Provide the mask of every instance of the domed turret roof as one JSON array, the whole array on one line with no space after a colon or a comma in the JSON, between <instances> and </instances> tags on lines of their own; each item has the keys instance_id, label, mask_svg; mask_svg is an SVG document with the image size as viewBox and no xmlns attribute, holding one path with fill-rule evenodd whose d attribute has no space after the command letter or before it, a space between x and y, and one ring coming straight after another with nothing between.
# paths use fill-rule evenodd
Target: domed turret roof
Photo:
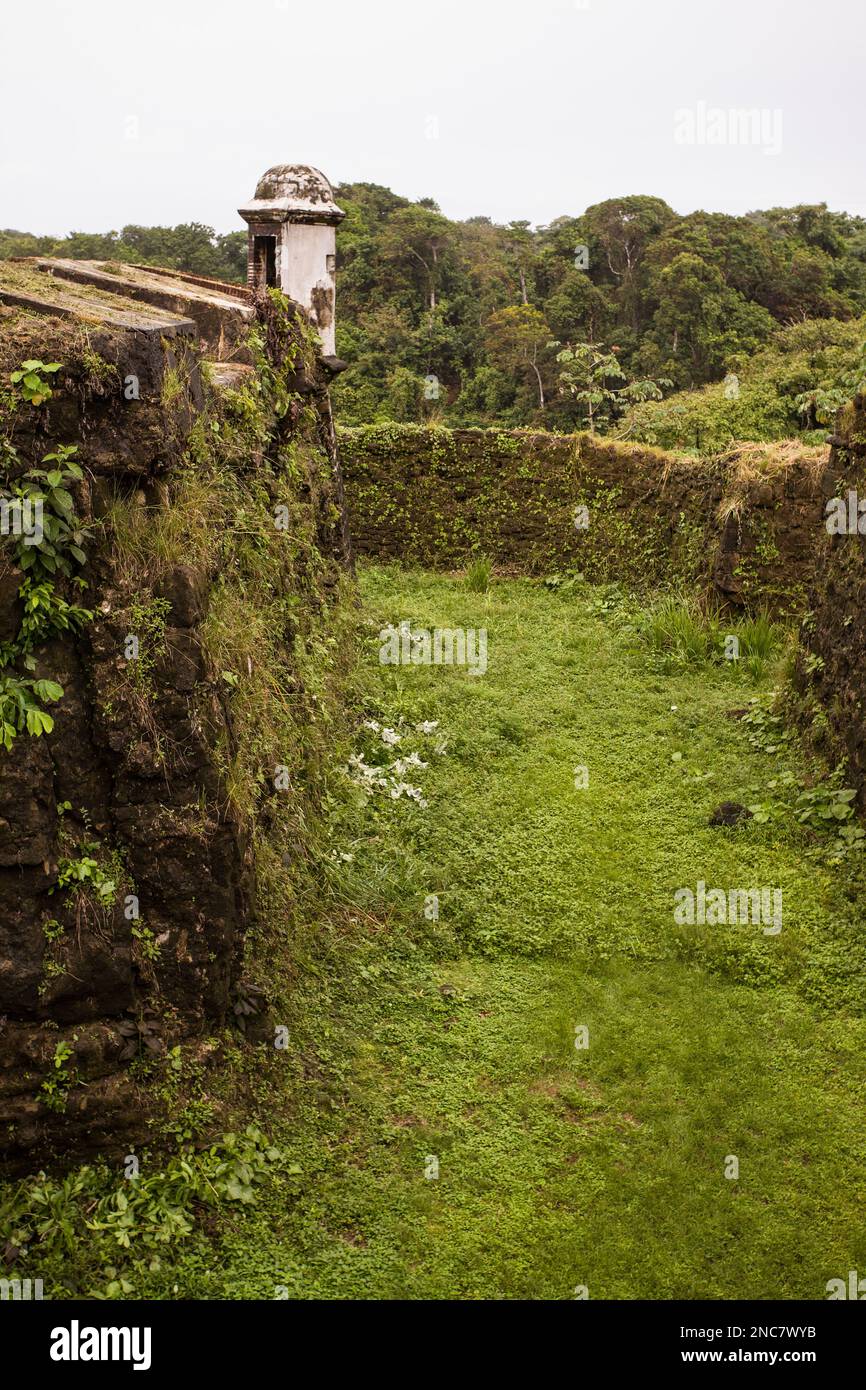
<instances>
[{"instance_id":1,"label":"domed turret roof","mask_svg":"<svg viewBox=\"0 0 866 1390\"><path fill-rule=\"evenodd\" d=\"M247 220L263 217L276 220L331 222L339 221L345 214L335 203L332 187L323 173L312 166L300 164L284 164L272 167L259 179L252 202L239 210Z\"/></svg>"}]
</instances>

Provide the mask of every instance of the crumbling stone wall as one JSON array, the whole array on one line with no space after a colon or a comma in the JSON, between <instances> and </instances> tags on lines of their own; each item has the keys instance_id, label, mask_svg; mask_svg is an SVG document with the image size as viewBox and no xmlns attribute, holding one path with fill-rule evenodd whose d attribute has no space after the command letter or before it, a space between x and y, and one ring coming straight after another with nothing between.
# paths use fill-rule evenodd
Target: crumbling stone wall
<instances>
[{"instance_id":1,"label":"crumbling stone wall","mask_svg":"<svg viewBox=\"0 0 866 1390\"><path fill-rule=\"evenodd\" d=\"M591 580L619 580L638 587L702 582L732 606L771 607L776 613L800 609L813 562L813 539L820 521L820 472L813 449L776 456L773 446L746 446L724 459L698 460L587 435L563 436L530 431L454 430L407 425L383 425L339 431L355 549L359 554L439 567L460 567L474 554L484 553L505 569L540 574L575 568Z\"/></svg>"},{"instance_id":2,"label":"crumbling stone wall","mask_svg":"<svg viewBox=\"0 0 866 1390\"><path fill-rule=\"evenodd\" d=\"M791 700L793 713L809 738L824 753L831 765L846 763L846 782L858 788L860 808L866 806L866 629L866 515L860 515L860 503L866 514L866 394L860 394L839 413L828 464L822 477L822 524L816 544L816 567L807 609L803 618ZM839 509L826 505L839 498L845 513L845 530L825 524Z\"/></svg>"},{"instance_id":3,"label":"crumbling stone wall","mask_svg":"<svg viewBox=\"0 0 866 1390\"><path fill-rule=\"evenodd\" d=\"M213 385L194 333L165 324L161 331L108 326L0 307L0 383L23 361L61 362L50 400L36 407L5 397L2 424L7 485L60 443L76 446L85 477L72 487L78 517L92 527L81 591L64 579L59 589L94 615L79 631L57 634L36 648L34 678L53 680L63 687L51 730L38 737L20 731L10 750L0 749L0 1163L29 1167L94 1151L119 1154L146 1130L153 1084L136 1076L135 1061L166 1057L175 1046L208 1053L207 1036L240 1011L255 1033L256 991L243 992L244 943L256 906L255 826L271 814L272 766L250 785L259 804L240 811L226 780L240 737L229 679L241 685L248 673L219 671L205 633L211 600L240 547L262 545L263 521L278 502L285 512L285 564L273 570L292 618L276 638L292 668L292 651L330 628L329 595L337 597L348 560L342 493L324 372L299 318L273 293L258 300L252 367L239 368L227 391ZM237 489L238 517L213 514L218 537L186 553L184 506L200 464ZM20 573L5 541L0 542L0 641L12 642L21 624ZM131 553L121 521L139 541L170 519L179 539L166 563ZM91 858L115 887L102 901L91 880L80 890L61 881L61 870ZM311 710L299 675L291 692L300 728ZM139 634L148 652L147 667L130 658L129 637ZM195 524L209 527L206 490ZM123 384L135 380L138 394L128 400Z\"/></svg>"}]
</instances>

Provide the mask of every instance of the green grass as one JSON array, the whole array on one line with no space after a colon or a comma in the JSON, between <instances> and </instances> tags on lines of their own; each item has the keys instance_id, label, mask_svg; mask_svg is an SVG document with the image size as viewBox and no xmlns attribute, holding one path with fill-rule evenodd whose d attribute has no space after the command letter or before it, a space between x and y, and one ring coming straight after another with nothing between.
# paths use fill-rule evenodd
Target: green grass
<instances>
[{"instance_id":1,"label":"green grass","mask_svg":"<svg viewBox=\"0 0 866 1390\"><path fill-rule=\"evenodd\" d=\"M428 765L405 773L427 801L334 788L332 842L317 921L298 925L287 1051L259 1050L247 1073L256 1119L285 1160L248 1208L225 1207L153 1269L120 1251L111 1268L139 1297L466 1298L571 1299L582 1284L593 1298L824 1299L826 1281L866 1267L866 1143L861 1109L866 1068L866 944L856 901L860 871L847 860L831 863L822 842L787 814L716 830L707 821L720 801L774 800L768 784L790 770L799 784L813 775L794 743L756 739L735 712L768 693L774 644L755 627L759 673L730 662L656 668L643 617L615 589L551 593L531 582L492 579L485 593L444 577L369 568L360 576L370 622L358 715L401 735L389 751L374 728L358 733L368 763L416 750ZM703 879L709 886L783 888L784 930L772 938L755 926L681 927L673 921L673 891ZM447 666L379 666L377 628L406 618L415 626L488 629L487 675ZM85 1241L60 1263L40 1265L36 1248L24 1273L42 1274L53 1291L94 1286L99 1256ZM740 1161L737 1181L723 1176L729 1155ZM589 1028L589 1049L575 1049L578 1026ZM439 721L431 732L408 731L421 721ZM439 1178L424 1178L435 1155Z\"/></svg>"}]
</instances>

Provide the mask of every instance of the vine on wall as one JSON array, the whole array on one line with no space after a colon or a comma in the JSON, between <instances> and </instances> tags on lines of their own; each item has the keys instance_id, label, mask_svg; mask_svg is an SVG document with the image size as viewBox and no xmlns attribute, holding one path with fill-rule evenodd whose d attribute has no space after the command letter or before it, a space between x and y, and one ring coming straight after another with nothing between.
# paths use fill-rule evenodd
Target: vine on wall
<instances>
[{"instance_id":1,"label":"vine on wall","mask_svg":"<svg viewBox=\"0 0 866 1390\"><path fill-rule=\"evenodd\" d=\"M65 596L87 588L78 571L85 564L88 529L77 516L71 486L83 479L82 467L75 461L78 446L61 444L42 458L43 467L25 470L8 433L0 438L2 534L9 547L11 561L21 577L17 592L22 614L14 638L0 642L0 747L9 752L20 733L38 737L53 730L53 717L45 707L62 699L63 689L55 680L33 678L36 667L35 649L54 636L79 630L92 619L92 612ZM10 375L11 390L0 395L0 422L10 422L21 405L38 410L53 394L47 377L60 369L61 364L31 360Z\"/></svg>"}]
</instances>

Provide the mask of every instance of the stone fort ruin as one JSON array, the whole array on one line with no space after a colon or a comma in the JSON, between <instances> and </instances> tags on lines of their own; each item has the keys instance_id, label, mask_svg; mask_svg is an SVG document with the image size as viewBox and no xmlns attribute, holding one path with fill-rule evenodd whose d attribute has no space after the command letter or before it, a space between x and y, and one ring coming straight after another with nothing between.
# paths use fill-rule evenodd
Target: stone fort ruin
<instances>
[{"instance_id":1,"label":"stone fort ruin","mask_svg":"<svg viewBox=\"0 0 866 1390\"><path fill-rule=\"evenodd\" d=\"M728 603L806 616L795 686L803 718L823 710L828 738L866 787L862 602L866 584L863 536L827 536L821 523L826 498L864 484L864 401L842 412L829 459L793 459L769 474L748 459L696 460L589 436L388 426L335 432L328 387L340 363L335 342L336 230L343 214L323 173L305 165L269 169L240 213L248 226L248 285L238 286L150 266L40 257L0 263L1 492L45 489L60 535L77 526L87 538L41 575L46 616L33 624L33 565L14 533L0 536L0 675L11 732L0 752L0 1163L19 1170L98 1151L118 1157L147 1133L157 1103L155 1078L178 1049L199 1068L217 1065L219 1032L233 1023L246 1047L273 1038L269 1002L251 969L248 944L265 899L291 915L291 876L304 851L303 826L315 813L338 695L338 654L323 685L306 654L339 647L340 614L351 607L351 553L343 474L359 554L456 567L474 543L506 570L539 574L578 567L591 579L700 585ZM284 692L288 723L275 733L254 727L257 680ZM40 690L47 692L42 731L35 709ZM590 517L589 528L574 527L576 508ZM264 944L280 961L283 941ZM269 627L255 627L267 604Z\"/></svg>"},{"instance_id":2,"label":"stone fort ruin","mask_svg":"<svg viewBox=\"0 0 866 1390\"><path fill-rule=\"evenodd\" d=\"M323 173L307 165L280 165L268 170L258 182L252 202L238 210L248 225L248 282L251 288L277 287L307 311L320 336L325 359L335 357L336 226L345 215L335 203L331 187Z\"/></svg>"},{"instance_id":3,"label":"stone fort ruin","mask_svg":"<svg viewBox=\"0 0 866 1390\"><path fill-rule=\"evenodd\" d=\"M250 280L246 288L147 266L39 257L0 264L0 377L3 383L4 491L12 495L66 456L82 476L69 476L55 501L87 538L63 559L65 573L44 574L50 615L32 641L25 619L32 570L20 537L4 534L0 548L0 620L4 689L29 710L50 681L63 695L45 706L43 732L11 728L9 748L0 749L0 1157L13 1167L124 1147L146 1131L155 1085L131 1064L163 1059L181 1044L190 1057L211 1055L207 1038L229 1021L241 1022L248 1040L264 1027L265 1005L245 974L245 936L255 917L260 874L253 845L263 820L290 868L297 846L286 828L316 794L311 752L320 705L304 683L304 652L327 638L351 558L327 383L341 366L334 356L334 227L342 215L323 174L307 166L285 165L267 172L248 207ZM254 684L261 663L292 696L294 748L273 747L270 766L247 768L243 797L233 790L244 751L221 647L219 611L243 603L263 571L262 602L275 601L269 655L250 646L232 680ZM9 386L21 363L31 364L22 386ZM274 788L277 765L288 789L280 802Z\"/></svg>"}]
</instances>

